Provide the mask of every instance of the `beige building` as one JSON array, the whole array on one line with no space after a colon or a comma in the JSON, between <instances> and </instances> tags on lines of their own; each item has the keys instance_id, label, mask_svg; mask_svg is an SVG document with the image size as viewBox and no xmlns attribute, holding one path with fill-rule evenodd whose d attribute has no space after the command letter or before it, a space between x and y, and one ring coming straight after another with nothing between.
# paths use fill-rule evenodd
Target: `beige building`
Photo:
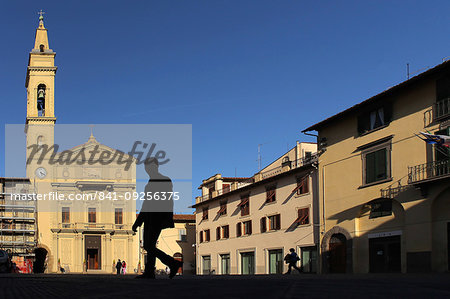
<instances>
[{"instance_id":1,"label":"beige building","mask_svg":"<svg viewBox=\"0 0 450 299\"><path fill-rule=\"evenodd\" d=\"M196 242L197 274L272 274L285 272L287 268L283 260L290 248L295 248L301 259L304 272L317 272L318 220L317 197L316 156L316 144L306 143L298 143L295 147L252 177L246 178L237 178L223 177L217 174L203 181L201 186L202 196L196 198L196 204L192 207L196 208Z\"/></svg>"},{"instance_id":2,"label":"beige building","mask_svg":"<svg viewBox=\"0 0 450 299\"><path fill-rule=\"evenodd\" d=\"M450 213L450 169L448 148L427 144L416 136L421 131L449 135L450 62L447 61L308 128L304 132L317 131L319 146L319 170L321 266L323 272L345 272L349 273L386 272L449 271Z\"/></svg>"},{"instance_id":3,"label":"beige building","mask_svg":"<svg viewBox=\"0 0 450 299\"><path fill-rule=\"evenodd\" d=\"M195 215L191 214L174 214L174 221L175 227L162 230L157 242L157 248L178 260L183 261L183 268L179 270L179 273L184 275L191 274L195 274L195 254L194 250L195 238ZM139 227L139 234L140 238L141 268L143 269L146 259L146 253L143 247L143 227ZM157 258L155 267L157 271L166 271L166 266Z\"/></svg>"},{"instance_id":4,"label":"beige building","mask_svg":"<svg viewBox=\"0 0 450 299\"><path fill-rule=\"evenodd\" d=\"M38 242L36 251L44 264L47 272L58 272L62 266L66 272L79 272L86 271L110 273L114 270L113 262L120 258L126 261L129 269L138 268L138 238L133 234L131 227L135 219L136 209L136 202L132 200L124 201L124 194L135 191L136 181L136 167L134 162L128 170L118 163L120 155L112 157L110 163L88 163L88 153L95 149L106 159L120 152L97 142L92 133L87 142L70 149L74 163L53 163L51 159L58 161L68 160L66 152L60 151L53 156L47 155L39 162L39 154L33 155L33 146L48 147L50 155L53 151L50 149L55 143L54 137L55 115L54 81L57 68L54 63L55 53L49 47L47 32L41 15L36 35L34 48L30 52L26 78L27 98L26 138L27 148L27 176L35 187L36 193L47 196L47 200L38 200L37 209ZM67 200L53 200L52 196L62 196ZM107 197L102 200L101 196L107 196L113 194L116 200L111 200ZM132 158L122 153L125 160Z\"/></svg>"}]
</instances>

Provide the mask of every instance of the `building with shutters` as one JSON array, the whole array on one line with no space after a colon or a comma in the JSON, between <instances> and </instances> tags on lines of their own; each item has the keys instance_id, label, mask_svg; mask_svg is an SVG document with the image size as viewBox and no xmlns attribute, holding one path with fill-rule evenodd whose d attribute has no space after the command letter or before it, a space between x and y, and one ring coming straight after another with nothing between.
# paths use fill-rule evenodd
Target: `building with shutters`
<instances>
[{"instance_id":1,"label":"building with shutters","mask_svg":"<svg viewBox=\"0 0 450 299\"><path fill-rule=\"evenodd\" d=\"M448 147L428 144L417 136L421 131L449 136L450 116L450 61L447 61L308 128L303 132L318 132L319 198L321 215L320 220L320 247L322 272L344 272L348 273L448 271L450 258L450 170Z\"/></svg>"},{"instance_id":2,"label":"building with shutters","mask_svg":"<svg viewBox=\"0 0 450 299\"><path fill-rule=\"evenodd\" d=\"M290 248L294 248L301 258L301 265L304 272L316 272L318 268L318 219L317 198L316 143L297 143L296 146L253 176L243 178L227 177L217 174L203 181L201 186L202 196L197 197L194 207L196 211L196 266L197 274L205 275L212 274L280 274L287 271L287 266L283 260Z\"/></svg>"}]
</instances>

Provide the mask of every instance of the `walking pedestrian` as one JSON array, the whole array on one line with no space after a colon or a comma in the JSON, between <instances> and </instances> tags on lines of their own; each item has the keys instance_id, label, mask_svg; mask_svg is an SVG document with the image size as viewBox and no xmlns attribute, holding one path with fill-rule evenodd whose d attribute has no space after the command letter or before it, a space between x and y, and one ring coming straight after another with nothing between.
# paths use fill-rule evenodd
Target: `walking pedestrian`
<instances>
[{"instance_id":1,"label":"walking pedestrian","mask_svg":"<svg viewBox=\"0 0 450 299\"><path fill-rule=\"evenodd\" d=\"M291 269L294 268L300 273L301 271L301 269L297 267L297 263L300 259L295 251L295 249L294 248L290 248L290 253L288 253L285 257L285 261L288 265L288 271L284 274L289 274L291 273Z\"/></svg>"},{"instance_id":2,"label":"walking pedestrian","mask_svg":"<svg viewBox=\"0 0 450 299\"><path fill-rule=\"evenodd\" d=\"M144 248L147 252L147 261L144 273L136 278L144 278L155 279L155 268L156 258L169 267L170 271L169 278L173 278L181 267L183 263L168 255L156 247L157 241L162 229L174 228L173 213L173 199L165 197L173 195L173 189L172 182L170 178L159 173L159 164L156 158L148 159L144 162L146 171L150 178L145 188L145 193L147 197L142 206L142 208L132 228L135 233L139 227L144 223ZM152 200L152 197L154 197L162 200Z\"/></svg>"}]
</instances>

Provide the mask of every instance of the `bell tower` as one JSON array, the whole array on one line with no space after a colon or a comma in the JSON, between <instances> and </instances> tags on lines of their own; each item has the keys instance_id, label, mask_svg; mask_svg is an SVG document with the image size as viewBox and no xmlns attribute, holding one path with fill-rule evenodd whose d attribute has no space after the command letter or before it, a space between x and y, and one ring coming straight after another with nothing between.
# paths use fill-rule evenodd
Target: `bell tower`
<instances>
[{"instance_id":1,"label":"bell tower","mask_svg":"<svg viewBox=\"0 0 450 299\"><path fill-rule=\"evenodd\" d=\"M56 53L51 50L49 46L47 31L44 25L44 19L42 10L40 10L39 24L36 31L34 47L29 54L25 86L27 90L27 108L26 125L25 129L27 145L27 160L30 155L30 146L35 145L46 145L51 148L54 144L54 126L56 119L54 109L54 81L57 68L54 64ZM31 163L27 163L27 177L34 179L37 166L34 160Z\"/></svg>"}]
</instances>

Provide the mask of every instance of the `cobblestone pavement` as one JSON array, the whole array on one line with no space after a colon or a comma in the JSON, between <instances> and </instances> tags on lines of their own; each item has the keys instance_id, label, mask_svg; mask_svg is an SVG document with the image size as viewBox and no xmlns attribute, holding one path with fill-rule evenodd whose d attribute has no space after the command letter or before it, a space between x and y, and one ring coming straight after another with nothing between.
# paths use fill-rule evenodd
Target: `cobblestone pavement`
<instances>
[{"instance_id":1,"label":"cobblestone pavement","mask_svg":"<svg viewBox=\"0 0 450 299\"><path fill-rule=\"evenodd\" d=\"M267 275L249 276L178 276L171 280L166 277L159 277L155 280L148 280L134 279L135 275L116 276L112 275L50 274L34 275L22 274L0 274L0 298L150 298L243 298L247 299L254 298L354 298L358 297L371 298L450 298L450 274L430 274L414 275L410 274L356 275L307 275L271 276Z\"/></svg>"}]
</instances>

